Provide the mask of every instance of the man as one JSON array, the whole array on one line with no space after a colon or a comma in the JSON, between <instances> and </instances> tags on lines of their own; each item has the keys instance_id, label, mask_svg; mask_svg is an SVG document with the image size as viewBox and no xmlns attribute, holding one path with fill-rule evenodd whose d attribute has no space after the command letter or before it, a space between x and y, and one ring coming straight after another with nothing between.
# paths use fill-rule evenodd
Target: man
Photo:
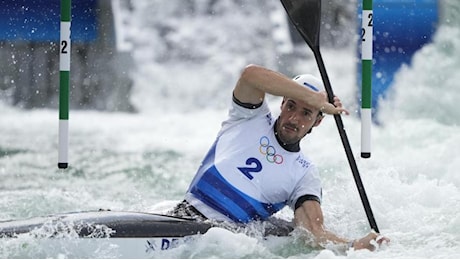
<instances>
[{"instance_id":1,"label":"man","mask_svg":"<svg viewBox=\"0 0 460 260\"><path fill-rule=\"evenodd\" d=\"M373 241L377 239L378 234L372 233L356 241L342 238L325 229L323 225L323 216L320 204L321 200L321 185L317 168L301 151L299 141L323 120L323 113L333 114L348 113L342 106L338 98L334 97L334 105L328 103L326 93L318 91L324 87L321 81L310 75L300 75L293 80L281 74L256 65L249 65L243 71L233 91L233 100L228 119L224 122L215 142L203 161L185 196L185 200L174 209L175 215L192 216L203 219L244 223L256 220L265 220L288 204L294 211L294 221L297 226L306 229L313 234L316 243L322 247L329 243L340 244L357 249L374 249ZM275 121L265 100L265 93L284 97L281 106L281 113ZM379 244L389 239L381 238L375 241Z\"/></svg>"}]
</instances>

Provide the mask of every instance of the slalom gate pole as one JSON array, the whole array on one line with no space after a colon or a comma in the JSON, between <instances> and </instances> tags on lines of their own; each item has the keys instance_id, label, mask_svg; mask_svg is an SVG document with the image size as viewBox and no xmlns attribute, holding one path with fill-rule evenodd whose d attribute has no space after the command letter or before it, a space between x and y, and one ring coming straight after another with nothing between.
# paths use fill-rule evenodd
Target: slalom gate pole
<instances>
[{"instance_id":1,"label":"slalom gate pole","mask_svg":"<svg viewBox=\"0 0 460 260\"><path fill-rule=\"evenodd\" d=\"M60 82L59 93L59 137L58 144L59 142L58 161L58 168L63 169L68 168L68 156L69 114L69 99L70 77L70 65L71 43L70 37L71 17L71 0L61 0L61 4L60 43L60 62L59 66L60 70L59 78Z\"/></svg>"},{"instance_id":2,"label":"slalom gate pole","mask_svg":"<svg viewBox=\"0 0 460 260\"><path fill-rule=\"evenodd\" d=\"M372 115L372 71L373 49L373 11L372 9L373 5L372 0L363 0L362 5L362 28L361 32L362 44L361 46L362 50L362 74L361 117L361 158L371 158L371 137Z\"/></svg>"}]
</instances>

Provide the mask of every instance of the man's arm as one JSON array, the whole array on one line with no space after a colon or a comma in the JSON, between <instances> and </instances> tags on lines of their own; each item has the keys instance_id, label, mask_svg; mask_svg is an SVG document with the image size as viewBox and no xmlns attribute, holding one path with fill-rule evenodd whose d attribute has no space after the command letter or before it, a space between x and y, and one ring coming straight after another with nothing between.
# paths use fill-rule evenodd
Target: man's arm
<instances>
[{"instance_id":1,"label":"man's arm","mask_svg":"<svg viewBox=\"0 0 460 260\"><path fill-rule=\"evenodd\" d=\"M323 217L322 210L319 203L317 201L309 200L304 202L303 202L301 206L295 210L294 214L294 218L296 225L302 227L306 229L312 233L316 241L320 246L325 247L326 243L342 244L347 245L351 243L355 250L363 249L367 249L371 251L375 250L375 246L370 241L375 241L380 244L384 242L389 242L389 238L382 237L377 241L378 234L373 232L362 238L354 241L342 238L331 232L325 229L323 223Z\"/></svg>"},{"instance_id":2,"label":"man's arm","mask_svg":"<svg viewBox=\"0 0 460 260\"><path fill-rule=\"evenodd\" d=\"M277 96L281 96L301 100L328 114L336 114L344 112L348 114L346 110L341 107L340 99L336 98L334 104L338 107L336 107L328 102L327 97L324 93L317 92L301 86L291 79L280 73L255 65L248 65L243 71L235 87L233 94L238 100L244 103L255 104L260 104L263 100L266 93Z\"/></svg>"}]
</instances>

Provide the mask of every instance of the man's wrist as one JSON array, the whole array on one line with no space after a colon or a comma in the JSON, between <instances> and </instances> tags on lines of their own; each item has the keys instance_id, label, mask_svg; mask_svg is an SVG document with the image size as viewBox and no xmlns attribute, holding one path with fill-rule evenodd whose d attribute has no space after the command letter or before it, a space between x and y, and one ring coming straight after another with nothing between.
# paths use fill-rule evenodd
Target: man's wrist
<instances>
[{"instance_id":1,"label":"man's wrist","mask_svg":"<svg viewBox=\"0 0 460 260\"><path fill-rule=\"evenodd\" d=\"M348 247L348 249L354 248L354 242L356 241L352 240L347 243Z\"/></svg>"}]
</instances>

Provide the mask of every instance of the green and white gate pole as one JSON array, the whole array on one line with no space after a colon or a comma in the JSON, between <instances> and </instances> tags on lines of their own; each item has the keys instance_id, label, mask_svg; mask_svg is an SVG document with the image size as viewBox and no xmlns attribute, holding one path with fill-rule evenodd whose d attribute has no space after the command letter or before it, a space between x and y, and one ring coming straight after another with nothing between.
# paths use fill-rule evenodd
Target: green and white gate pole
<instances>
[{"instance_id":1,"label":"green and white gate pole","mask_svg":"<svg viewBox=\"0 0 460 260\"><path fill-rule=\"evenodd\" d=\"M70 77L70 65L71 43L70 37L71 17L71 0L61 0L61 12L60 35L60 76L59 99L59 141L58 168L63 169L68 168L68 156L69 114L69 99Z\"/></svg>"},{"instance_id":2,"label":"green and white gate pole","mask_svg":"<svg viewBox=\"0 0 460 260\"><path fill-rule=\"evenodd\" d=\"M361 158L370 158L371 154L371 137L372 115L372 70L373 48L373 5L372 0L363 0L362 7L362 73L362 87L361 118Z\"/></svg>"}]
</instances>

